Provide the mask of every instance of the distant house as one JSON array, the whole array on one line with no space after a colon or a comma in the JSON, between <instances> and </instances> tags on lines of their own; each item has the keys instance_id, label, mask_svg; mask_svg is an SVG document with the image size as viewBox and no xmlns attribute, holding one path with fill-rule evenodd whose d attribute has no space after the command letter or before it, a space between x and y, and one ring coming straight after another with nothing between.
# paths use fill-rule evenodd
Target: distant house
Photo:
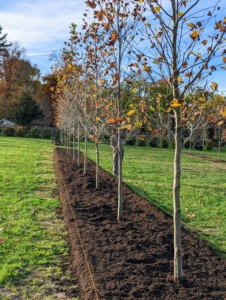
<instances>
[{"instance_id":1,"label":"distant house","mask_svg":"<svg viewBox=\"0 0 226 300\"><path fill-rule=\"evenodd\" d=\"M0 126L4 127L9 126L16 126L16 123L5 119L1 119L3 120L0 120Z\"/></svg>"}]
</instances>

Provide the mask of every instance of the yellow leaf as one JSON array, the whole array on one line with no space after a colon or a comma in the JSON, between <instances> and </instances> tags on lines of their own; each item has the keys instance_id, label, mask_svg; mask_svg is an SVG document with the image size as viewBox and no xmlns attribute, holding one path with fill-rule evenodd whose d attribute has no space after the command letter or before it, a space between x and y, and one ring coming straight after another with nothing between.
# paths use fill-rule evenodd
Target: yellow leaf
<instances>
[{"instance_id":1,"label":"yellow leaf","mask_svg":"<svg viewBox=\"0 0 226 300\"><path fill-rule=\"evenodd\" d=\"M142 126L142 122L137 122L134 124L138 127L141 127Z\"/></svg>"},{"instance_id":2,"label":"yellow leaf","mask_svg":"<svg viewBox=\"0 0 226 300\"><path fill-rule=\"evenodd\" d=\"M179 107L183 104L179 103L179 100L178 99L174 99L170 102L172 103L172 107Z\"/></svg>"},{"instance_id":3,"label":"yellow leaf","mask_svg":"<svg viewBox=\"0 0 226 300\"><path fill-rule=\"evenodd\" d=\"M195 30L191 32L193 33L190 34L190 36L193 40L197 38L198 36L199 38L199 31Z\"/></svg>"},{"instance_id":4,"label":"yellow leaf","mask_svg":"<svg viewBox=\"0 0 226 300\"><path fill-rule=\"evenodd\" d=\"M127 114L127 116L129 116L133 114L134 112L135 114L135 110L129 110Z\"/></svg>"},{"instance_id":5,"label":"yellow leaf","mask_svg":"<svg viewBox=\"0 0 226 300\"><path fill-rule=\"evenodd\" d=\"M102 84L104 84L105 81L103 79L99 79L99 83Z\"/></svg>"},{"instance_id":6,"label":"yellow leaf","mask_svg":"<svg viewBox=\"0 0 226 300\"><path fill-rule=\"evenodd\" d=\"M123 129L132 130L132 125L128 124L130 125L124 125L120 128Z\"/></svg>"},{"instance_id":7,"label":"yellow leaf","mask_svg":"<svg viewBox=\"0 0 226 300\"><path fill-rule=\"evenodd\" d=\"M191 27L192 29L196 27L195 26L193 23L187 23L187 26Z\"/></svg>"},{"instance_id":8,"label":"yellow leaf","mask_svg":"<svg viewBox=\"0 0 226 300\"><path fill-rule=\"evenodd\" d=\"M145 25L149 28L152 26L148 23L148 22L147 20Z\"/></svg>"},{"instance_id":9,"label":"yellow leaf","mask_svg":"<svg viewBox=\"0 0 226 300\"><path fill-rule=\"evenodd\" d=\"M146 72L149 73L151 72L151 70L149 66L145 65L144 65L142 69Z\"/></svg>"},{"instance_id":10,"label":"yellow leaf","mask_svg":"<svg viewBox=\"0 0 226 300\"><path fill-rule=\"evenodd\" d=\"M212 90L217 90L218 88L218 84L214 82L212 82L211 87L214 89Z\"/></svg>"},{"instance_id":11,"label":"yellow leaf","mask_svg":"<svg viewBox=\"0 0 226 300\"><path fill-rule=\"evenodd\" d=\"M159 6L155 6L154 9L155 12L158 13L160 12L160 7Z\"/></svg>"},{"instance_id":12,"label":"yellow leaf","mask_svg":"<svg viewBox=\"0 0 226 300\"><path fill-rule=\"evenodd\" d=\"M203 40L202 43L204 46L208 43L208 40Z\"/></svg>"}]
</instances>

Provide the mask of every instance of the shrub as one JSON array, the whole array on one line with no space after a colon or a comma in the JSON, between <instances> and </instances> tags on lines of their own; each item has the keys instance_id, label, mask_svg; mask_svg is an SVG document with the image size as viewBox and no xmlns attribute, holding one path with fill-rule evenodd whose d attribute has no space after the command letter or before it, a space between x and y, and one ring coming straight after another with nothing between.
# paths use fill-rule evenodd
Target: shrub
<instances>
[{"instance_id":1,"label":"shrub","mask_svg":"<svg viewBox=\"0 0 226 300\"><path fill-rule=\"evenodd\" d=\"M26 131L25 127L21 126L17 126L15 133L16 136L19 137L25 137L26 133Z\"/></svg>"},{"instance_id":2,"label":"shrub","mask_svg":"<svg viewBox=\"0 0 226 300\"><path fill-rule=\"evenodd\" d=\"M171 148L173 148L174 150L175 146L175 139L173 138L171 142Z\"/></svg>"},{"instance_id":3,"label":"shrub","mask_svg":"<svg viewBox=\"0 0 226 300\"><path fill-rule=\"evenodd\" d=\"M136 137L135 136L131 136L127 139L126 140L126 144L129 145L135 145L136 143Z\"/></svg>"},{"instance_id":4,"label":"shrub","mask_svg":"<svg viewBox=\"0 0 226 300\"><path fill-rule=\"evenodd\" d=\"M29 132L29 136L35 138L40 138L41 136L41 130L37 128L32 128Z\"/></svg>"},{"instance_id":5,"label":"shrub","mask_svg":"<svg viewBox=\"0 0 226 300\"><path fill-rule=\"evenodd\" d=\"M14 136L15 134L15 128L10 126L6 126L4 130L4 134L7 136Z\"/></svg>"},{"instance_id":6,"label":"shrub","mask_svg":"<svg viewBox=\"0 0 226 300\"><path fill-rule=\"evenodd\" d=\"M47 128L46 127L43 131L43 138L47 139L51 138L51 130Z\"/></svg>"},{"instance_id":7,"label":"shrub","mask_svg":"<svg viewBox=\"0 0 226 300\"><path fill-rule=\"evenodd\" d=\"M206 148L205 146L206 150L210 150L213 149L213 141L211 140L206 140Z\"/></svg>"},{"instance_id":8,"label":"shrub","mask_svg":"<svg viewBox=\"0 0 226 300\"><path fill-rule=\"evenodd\" d=\"M150 140L149 145L151 147L156 147L154 148L158 147L158 137L156 136L152 136Z\"/></svg>"},{"instance_id":9,"label":"shrub","mask_svg":"<svg viewBox=\"0 0 226 300\"><path fill-rule=\"evenodd\" d=\"M105 143L109 143L110 141L110 135L105 133L101 134L99 137L99 141Z\"/></svg>"},{"instance_id":10,"label":"shrub","mask_svg":"<svg viewBox=\"0 0 226 300\"><path fill-rule=\"evenodd\" d=\"M169 143L167 138L162 138L162 148L168 148L169 147Z\"/></svg>"},{"instance_id":11,"label":"shrub","mask_svg":"<svg viewBox=\"0 0 226 300\"><path fill-rule=\"evenodd\" d=\"M58 140L60 139L60 130L57 130L55 134L55 139Z\"/></svg>"},{"instance_id":12,"label":"shrub","mask_svg":"<svg viewBox=\"0 0 226 300\"><path fill-rule=\"evenodd\" d=\"M189 140L184 143L184 147L187 149L189 149L190 145L190 140Z\"/></svg>"},{"instance_id":13,"label":"shrub","mask_svg":"<svg viewBox=\"0 0 226 300\"><path fill-rule=\"evenodd\" d=\"M147 144L146 137L144 136L140 136L138 141L138 145L142 147L145 147Z\"/></svg>"}]
</instances>

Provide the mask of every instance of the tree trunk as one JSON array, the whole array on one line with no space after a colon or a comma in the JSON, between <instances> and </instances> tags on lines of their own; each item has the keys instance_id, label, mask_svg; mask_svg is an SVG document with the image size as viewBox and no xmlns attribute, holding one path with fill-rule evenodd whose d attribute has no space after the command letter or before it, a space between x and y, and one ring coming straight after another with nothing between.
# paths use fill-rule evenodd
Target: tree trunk
<instances>
[{"instance_id":1,"label":"tree trunk","mask_svg":"<svg viewBox=\"0 0 226 300\"><path fill-rule=\"evenodd\" d=\"M85 132L85 142L84 157L84 174L88 173L87 172L87 132Z\"/></svg>"},{"instance_id":2,"label":"tree trunk","mask_svg":"<svg viewBox=\"0 0 226 300\"><path fill-rule=\"evenodd\" d=\"M99 150L98 143L95 143L96 153L96 190L99 190Z\"/></svg>"},{"instance_id":3,"label":"tree trunk","mask_svg":"<svg viewBox=\"0 0 226 300\"><path fill-rule=\"evenodd\" d=\"M78 123L78 148L77 163L78 167L80 167L80 127Z\"/></svg>"},{"instance_id":4,"label":"tree trunk","mask_svg":"<svg viewBox=\"0 0 226 300\"><path fill-rule=\"evenodd\" d=\"M189 154L191 154L191 139L190 137L189 144Z\"/></svg>"},{"instance_id":5,"label":"tree trunk","mask_svg":"<svg viewBox=\"0 0 226 300\"><path fill-rule=\"evenodd\" d=\"M221 156L221 141L219 136L218 149L218 160L220 160Z\"/></svg>"},{"instance_id":6,"label":"tree trunk","mask_svg":"<svg viewBox=\"0 0 226 300\"><path fill-rule=\"evenodd\" d=\"M119 129L118 131L118 214L117 218L118 220L121 219L122 215L123 206L123 202L122 185L122 144L121 133Z\"/></svg>"},{"instance_id":7,"label":"tree trunk","mask_svg":"<svg viewBox=\"0 0 226 300\"><path fill-rule=\"evenodd\" d=\"M75 160L75 133L73 133L73 160Z\"/></svg>"},{"instance_id":8,"label":"tree trunk","mask_svg":"<svg viewBox=\"0 0 226 300\"><path fill-rule=\"evenodd\" d=\"M174 282L178 284L183 275L182 258L182 253L181 230L181 219L180 196L180 185L181 169L180 165L181 153L181 137L182 135L180 121L181 118L180 113L180 108L174 109L175 115L176 126L175 131L175 144L174 167L174 178L173 191L174 213Z\"/></svg>"}]
</instances>

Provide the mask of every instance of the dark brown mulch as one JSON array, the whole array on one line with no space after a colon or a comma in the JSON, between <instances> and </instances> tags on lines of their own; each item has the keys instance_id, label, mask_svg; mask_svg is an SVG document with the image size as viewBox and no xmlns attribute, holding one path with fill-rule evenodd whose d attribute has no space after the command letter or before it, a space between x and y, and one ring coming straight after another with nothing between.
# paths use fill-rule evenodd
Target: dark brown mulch
<instances>
[{"instance_id":1,"label":"dark brown mulch","mask_svg":"<svg viewBox=\"0 0 226 300\"><path fill-rule=\"evenodd\" d=\"M124 184L123 189L124 200L123 217L121 221L117 221L117 179L101 169L99 192L95 188L95 165L88 160L88 170L86 175L83 174L83 164L78 168L76 163L66 153L64 149L56 149L55 155L56 169L59 187L59 196L62 203L62 212L69 235L74 274L79 278L80 295L83 300L93 300L98 299L105 300L140 299L145 300L166 299L219 299L226 299L226 259L220 258L203 242L196 239L184 230L182 234L183 242L183 260L184 278L179 285L173 284L173 220L144 199L137 195ZM78 227L82 243L80 241L76 223ZM83 158L81 154L81 162L83 163Z\"/></svg>"}]
</instances>

